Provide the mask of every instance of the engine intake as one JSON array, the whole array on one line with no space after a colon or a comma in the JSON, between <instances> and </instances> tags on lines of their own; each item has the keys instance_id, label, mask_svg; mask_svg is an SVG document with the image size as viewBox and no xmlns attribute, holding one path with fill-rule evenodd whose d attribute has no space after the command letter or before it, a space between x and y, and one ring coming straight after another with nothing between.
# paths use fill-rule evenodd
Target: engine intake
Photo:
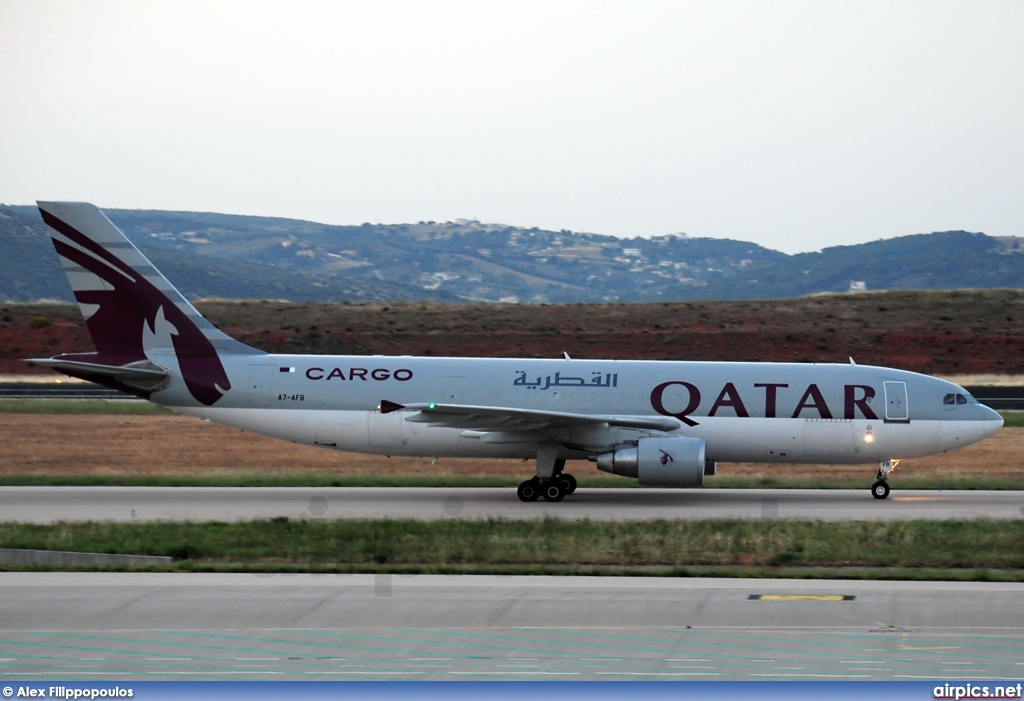
<instances>
[{"instance_id":1,"label":"engine intake","mask_svg":"<svg viewBox=\"0 0 1024 701\"><path fill-rule=\"evenodd\" d=\"M705 459L705 441L699 438L685 437L648 437L639 439L636 446L628 446L597 456L597 466L599 470L619 475L637 478L643 486L691 487L702 486L705 474L714 474L716 464Z\"/></svg>"}]
</instances>

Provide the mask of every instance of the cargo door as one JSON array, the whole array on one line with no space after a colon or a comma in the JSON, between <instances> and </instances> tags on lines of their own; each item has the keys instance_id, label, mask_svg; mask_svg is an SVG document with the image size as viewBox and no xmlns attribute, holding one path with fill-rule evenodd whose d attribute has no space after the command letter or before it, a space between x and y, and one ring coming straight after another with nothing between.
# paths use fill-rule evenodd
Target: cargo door
<instances>
[{"instance_id":1,"label":"cargo door","mask_svg":"<svg viewBox=\"0 0 1024 701\"><path fill-rule=\"evenodd\" d=\"M834 461L841 463L849 462L853 454L854 442L854 424L853 420L817 419L806 419L804 424L805 458L809 460L819 460L825 463Z\"/></svg>"},{"instance_id":2,"label":"cargo door","mask_svg":"<svg viewBox=\"0 0 1024 701\"><path fill-rule=\"evenodd\" d=\"M402 446L402 425L404 421L401 411L383 414L378 411L367 412L368 443L370 447L381 448L397 448Z\"/></svg>"},{"instance_id":3,"label":"cargo door","mask_svg":"<svg viewBox=\"0 0 1024 701\"><path fill-rule=\"evenodd\" d=\"M768 424L769 428L765 431L752 435L748 433L745 438L753 438L758 444L766 446L766 458L768 462L783 463L793 463L802 459L805 452L805 420L787 420L770 420Z\"/></svg>"}]
</instances>

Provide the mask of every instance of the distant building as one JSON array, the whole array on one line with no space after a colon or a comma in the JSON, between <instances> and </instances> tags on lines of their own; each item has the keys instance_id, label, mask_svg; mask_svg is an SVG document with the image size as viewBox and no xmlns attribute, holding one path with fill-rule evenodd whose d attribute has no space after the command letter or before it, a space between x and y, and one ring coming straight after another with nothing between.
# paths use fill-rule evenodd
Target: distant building
<instances>
[{"instance_id":1,"label":"distant building","mask_svg":"<svg viewBox=\"0 0 1024 701\"><path fill-rule=\"evenodd\" d=\"M866 281L850 281L849 292L858 292L867 290L867 286Z\"/></svg>"}]
</instances>

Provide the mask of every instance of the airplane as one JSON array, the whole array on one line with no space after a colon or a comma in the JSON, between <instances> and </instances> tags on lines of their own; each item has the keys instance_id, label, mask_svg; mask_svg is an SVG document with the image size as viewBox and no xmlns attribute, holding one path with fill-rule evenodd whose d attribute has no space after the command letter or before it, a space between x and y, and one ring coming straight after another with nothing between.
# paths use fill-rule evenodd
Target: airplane
<instances>
[{"instance_id":1,"label":"airplane","mask_svg":"<svg viewBox=\"0 0 1024 701\"><path fill-rule=\"evenodd\" d=\"M395 456L535 459L535 474L517 487L519 500L557 502L576 490L577 480L565 470L567 461L592 461L600 471L637 479L644 486L699 487L723 462L797 464L878 464L870 493L879 500L889 496L888 477L900 460L956 450L994 434L1004 420L956 384L926 375L890 368L851 364L606 360L558 359L349 356L270 354L233 339L207 321L96 206L87 203L37 202L38 206L97 350L28 360L68 375L101 384L199 418L298 443L345 451Z\"/></svg>"}]
</instances>

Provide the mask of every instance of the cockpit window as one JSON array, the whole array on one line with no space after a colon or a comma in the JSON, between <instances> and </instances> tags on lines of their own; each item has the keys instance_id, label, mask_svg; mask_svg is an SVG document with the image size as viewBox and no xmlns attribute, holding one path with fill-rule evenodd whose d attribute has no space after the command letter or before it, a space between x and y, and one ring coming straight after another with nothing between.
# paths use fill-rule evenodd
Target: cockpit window
<instances>
[{"instance_id":1,"label":"cockpit window","mask_svg":"<svg viewBox=\"0 0 1024 701\"><path fill-rule=\"evenodd\" d=\"M969 403L974 404L978 404L978 402L971 394L964 392L966 393L950 393L945 395L943 399L943 404L948 406L957 405L964 405Z\"/></svg>"}]
</instances>

